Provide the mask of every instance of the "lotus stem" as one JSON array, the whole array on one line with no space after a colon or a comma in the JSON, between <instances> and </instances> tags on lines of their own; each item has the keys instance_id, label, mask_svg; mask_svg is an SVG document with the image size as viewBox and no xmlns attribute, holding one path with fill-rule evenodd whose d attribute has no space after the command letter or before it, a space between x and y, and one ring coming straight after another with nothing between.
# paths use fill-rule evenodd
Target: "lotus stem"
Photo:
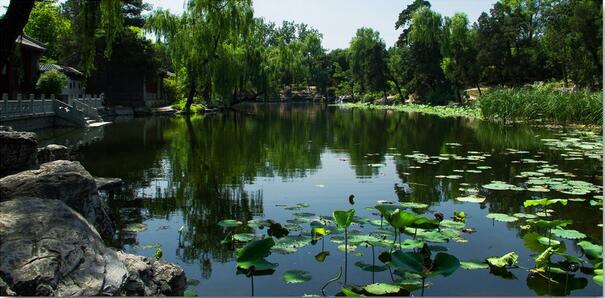
<instances>
[{"instance_id":1,"label":"lotus stem","mask_svg":"<svg viewBox=\"0 0 605 298\"><path fill-rule=\"evenodd\" d=\"M422 278L422 283L421 296L425 295L424 294L425 284L425 277Z\"/></svg>"},{"instance_id":2,"label":"lotus stem","mask_svg":"<svg viewBox=\"0 0 605 298\"><path fill-rule=\"evenodd\" d=\"M345 264L344 281L345 286L347 283L347 267L348 244L348 231L347 233L348 228L345 228Z\"/></svg>"},{"instance_id":3,"label":"lotus stem","mask_svg":"<svg viewBox=\"0 0 605 298\"><path fill-rule=\"evenodd\" d=\"M327 281L327 282L320 290L322 294L324 297L327 296L324 291L327 286L332 283L338 280L342 275L342 267L339 267L339 272L337 276Z\"/></svg>"}]
</instances>

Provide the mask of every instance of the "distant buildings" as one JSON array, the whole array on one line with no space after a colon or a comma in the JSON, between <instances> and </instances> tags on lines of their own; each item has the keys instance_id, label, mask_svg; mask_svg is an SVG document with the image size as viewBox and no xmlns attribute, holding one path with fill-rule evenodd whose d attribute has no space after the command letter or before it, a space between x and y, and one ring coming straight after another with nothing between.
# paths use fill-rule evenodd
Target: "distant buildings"
<instances>
[{"instance_id":1,"label":"distant buildings","mask_svg":"<svg viewBox=\"0 0 605 298\"><path fill-rule=\"evenodd\" d=\"M85 93L84 84L85 75L73 67L54 64L40 64L39 68L40 74L41 74L47 71L54 70L60 71L68 77L69 81L68 85L64 88L61 95L66 96L72 97L81 95Z\"/></svg>"},{"instance_id":2,"label":"distant buildings","mask_svg":"<svg viewBox=\"0 0 605 298\"><path fill-rule=\"evenodd\" d=\"M17 38L16 43L17 50L14 52L13 56L7 63L0 73L0 94L6 93L12 96L17 93L35 93L36 85L39 75L39 60L46 50L45 46L40 42L24 34Z\"/></svg>"}]
</instances>

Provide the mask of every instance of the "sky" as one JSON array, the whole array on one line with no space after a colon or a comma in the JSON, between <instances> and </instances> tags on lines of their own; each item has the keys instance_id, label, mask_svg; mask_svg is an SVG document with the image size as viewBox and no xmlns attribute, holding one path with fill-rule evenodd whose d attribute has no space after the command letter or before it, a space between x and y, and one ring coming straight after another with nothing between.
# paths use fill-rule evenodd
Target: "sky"
<instances>
[{"instance_id":1,"label":"sky","mask_svg":"<svg viewBox=\"0 0 605 298\"><path fill-rule=\"evenodd\" d=\"M346 48L358 28L369 27L378 31L388 46L393 46L400 33L394 26L400 12L414 0L253 0L255 15L280 24L285 20L305 23L319 30L323 35L323 46L329 50L337 48ZM457 12L463 12L467 14L471 23L477 20L483 11L488 12L496 1L492 0L431 0L432 9L445 16L451 16ZM184 0L147 0L156 8L161 7L176 13L182 12Z\"/></svg>"},{"instance_id":2,"label":"sky","mask_svg":"<svg viewBox=\"0 0 605 298\"><path fill-rule=\"evenodd\" d=\"M346 48L358 28L369 27L378 31L388 46L393 46L400 33L393 27L400 12L414 0L253 0L255 15L278 24L285 20L305 23L319 30L323 35L323 46L327 49ZM467 14L471 23L476 21L481 13L490 9L497 0L431 0L432 8L444 16L451 16L457 12L463 12ZM146 0L156 8L162 8L167 9L177 14L183 12L185 0ZM3 6L7 6L10 0L0 0L0 13L3 13Z\"/></svg>"}]
</instances>

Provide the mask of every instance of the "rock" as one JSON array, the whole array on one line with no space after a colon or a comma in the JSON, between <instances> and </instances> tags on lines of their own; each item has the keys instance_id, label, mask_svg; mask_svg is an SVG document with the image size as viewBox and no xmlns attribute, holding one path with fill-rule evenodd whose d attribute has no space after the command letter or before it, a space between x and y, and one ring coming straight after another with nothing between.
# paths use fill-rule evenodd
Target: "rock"
<instances>
[{"instance_id":1,"label":"rock","mask_svg":"<svg viewBox=\"0 0 605 298\"><path fill-rule=\"evenodd\" d=\"M121 187L122 187L123 183L122 179L118 178L110 178L94 177L97 188L100 191L112 192L116 192L120 191Z\"/></svg>"},{"instance_id":2,"label":"rock","mask_svg":"<svg viewBox=\"0 0 605 298\"><path fill-rule=\"evenodd\" d=\"M68 147L61 145L51 144L41 148L38 148L37 153L38 163L45 163L57 160L70 160L70 151Z\"/></svg>"},{"instance_id":3,"label":"rock","mask_svg":"<svg viewBox=\"0 0 605 298\"><path fill-rule=\"evenodd\" d=\"M128 278L128 271L113 249L107 248L94 228L79 214L59 200L20 197L12 200L0 202L0 275L8 287L7 291L12 291L21 296L82 296L117 295Z\"/></svg>"},{"instance_id":4,"label":"rock","mask_svg":"<svg viewBox=\"0 0 605 298\"><path fill-rule=\"evenodd\" d=\"M36 134L29 132L19 132L10 130L0 130L0 177L16 173L25 170L36 169L38 165L37 158L37 141Z\"/></svg>"},{"instance_id":5,"label":"rock","mask_svg":"<svg viewBox=\"0 0 605 298\"><path fill-rule=\"evenodd\" d=\"M95 180L82 166L79 162L60 160L42 164L38 170L31 170L8 176L0 179L0 202L9 200L18 197L36 197L44 199L55 199L60 200L81 214L92 224L103 237L109 239L113 237L114 229L113 224L109 216L108 209L104 201L100 199Z\"/></svg>"},{"instance_id":6,"label":"rock","mask_svg":"<svg viewBox=\"0 0 605 298\"><path fill-rule=\"evenodd\" d=\"M129 277L122 288L120 295L131 296L135 295L140 296L157 296L161 295L172 296L183 296L186 286L187 279L184 271L178 266L165 262L134 255L118 252L118 257L125 265L129 273Z\"/></svg>"},{"instance_id":7,"label":"rock","mask_svg":"<svg viewBox=\"0 0 605 298\"><path fill-rule=\"evenodd\" d=\"M4 126L0 125L0 131L13 131L12 127L8 126Z\"/></svg>"}]
</instances>

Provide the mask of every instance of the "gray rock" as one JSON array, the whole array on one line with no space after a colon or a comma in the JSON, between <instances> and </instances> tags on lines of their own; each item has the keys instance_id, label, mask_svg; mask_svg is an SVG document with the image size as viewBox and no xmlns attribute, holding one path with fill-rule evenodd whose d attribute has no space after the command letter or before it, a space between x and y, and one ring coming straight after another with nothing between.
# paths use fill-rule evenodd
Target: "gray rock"
<instances>
[{"instance_id":1,"label":"gray rock","mask_svg":"<svg viewBox=\"0 0 605 298\"><path fill-rule=\"evenodd\" d=\"M183 296L186 286L187 279L184 271L178 266L165 262L134 255L118 252L118 257L125 265L129 273L129 277L122 288L120 295L133 296L133 295L142 296L157 296L161 295L172 296Z\"/></svg>"},{"instance_id":2,"label":"gray rock","mask_svg":"<svg viewBox=\"0 0 605 298\"><path fill-rule=\"evenodd\" d=\"M44 147L38 149L37 157L38 159L38 163L42 164L45 163L58 160L70 160L70 151L68 147L61 145L51 144Z\"/></svg>"},{"instance_id":3,"label":"gray rock","mask_svg":"<svg viewBox=\"0 0 605 298\"><path fill-rule=\"evenodd\" d=\"M123 183L122 179L118 178L110 178L94 177L97 187L98 190L101 191L113 192L114 191L118 192L121 188L123 184Z\"/></svg>"},{"instance_id":4,"label":"gray rock","mask_svg":"<svg viewBox=\"0 0 605 298\"><path fill-rule=\"evenodd\" d=\"M0 130L0 177L16 173L25 170L36 169L38 165L37 160L37 141L36 134L29 132L20 132L9 130Z\"/></svg>"},{"instance_id":5,"label":"gray rock","mask_svg":"<svg viewBox=\"0 0 605 298\"><path fill-rule=\"evenodd\" d=\"M65 296L81 296L116 295L121 289L128 277L128 271L113 250L106 247L96 230L79 214L59 200L20 197L12 200L0 202L0 275L8 286L7 292L11 291L20 296L38 296L42 295Z\"/></svg>"},{"instance_id":6,"label":"gray rock","mask_svg":"<svg viewBox=\"0 0 605 298\"><path fill-rule=\"evenodd\" d=\"M94 225L99 233L105 238L112 238L114 232L114 228L108 212L108 209L104 201L100 199L95 180L82 166L79 162L60 160L42 164L38 170L31 170L8 176L0 179L0 202L9 200L16 197L36 197L46 199L55 199L60 200L84 216L90 223Z\"/></svg>"}]
</instances>

